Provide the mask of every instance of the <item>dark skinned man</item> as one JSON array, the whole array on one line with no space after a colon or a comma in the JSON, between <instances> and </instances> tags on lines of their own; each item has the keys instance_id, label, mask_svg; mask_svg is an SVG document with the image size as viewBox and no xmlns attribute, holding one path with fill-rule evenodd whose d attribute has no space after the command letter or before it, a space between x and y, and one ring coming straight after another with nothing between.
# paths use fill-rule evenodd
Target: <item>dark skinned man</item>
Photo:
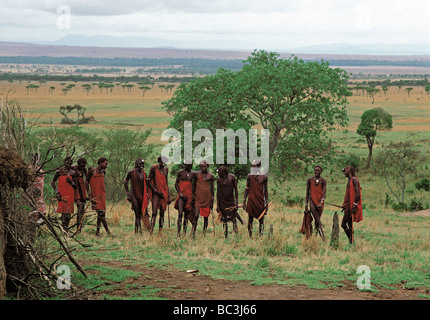
<instances>
[{"instance_id":1,"label":"dark skinned man","mask_svg":"<svg viewBox=\"0 0 430 320\"><path fill-rule=\"evenodd\" d=\"M183 231L185 236L187 229L188 219L192 219L191 218L193 191L193 187L192 185L194 173L192 171L192 161L186 160L183 164L183 169L178 171L175 183L175 188L178 194L174 207L178 210L177 231L177 235L179 238L181 231L182 223L182 219L184 219L183 224Z\"/></svg>"},{"instance_id":2,"label":"dark skinned man","mask_svg":"<svg viewBox=\"0 0 430 320\"><path fill-rule=\"evenodd\" d=\"M160 214L159 221L159 234L161 234L164 222L164 214L167 208L169 201L168 178L168 169L166 165L167 160L163 155L158 158L158 164L151 167L148 176L148 191L149 197L152 203L152 213L150 230L150 234L152 234L155 226L158 210Z\"/></svg>"},{"instance_id":3,"label":"dark skinned man","mask_svg":"<svg viewBox=\"0 0 430 320\"><path fill-rule=\"evenodd\" d=\"M75 173L72 169L72 157L65 157L63 167L57 170L54 175L51 185L55 191L58 202L57 210L56 212L61 214L62 225L66 232L67 232L71 218L71 216L74 212L74 206L75 190L77 187L74 180L75 178ZM56 183L58 179L58 188Z\"/></svg>"},{"instance_id":4,"label":"dark skinned man","mask_svg":"<svg viewBox=\"0 0 430 320\"><path fill-rule=\"evenodd\" d=\"M350 244L354 244L354 237L353 222L359 222L363 219L362 206L361 189L359 181L356 176L354 167L348 166L341 170L348 179L344 200L342 206L344 214L341 225L345 232L348 237Z\"/></svg>"},{"instance_id":5,"label":"dark skinned man","mask_svg":"<svg viewBox=\"0 0 430 320\"><path fill-rule=\"evenodd\" d=\"M315 220L315 225L316 233L320 235L323 240L325 239L324 233L322 229L321 222L321 218L324 208L324 203L326 196L327 185L327 181L321 177L322 170L322 166L314 166L314 176L307 179L306 188L305 205L305 209L302 227L300 232L306 235L306 239L310 238L312 234L312 220Z\"/></svg>"},{"instance_id":6,"label":"dark skinned man","mask_svg":"<svg viewBox=\"0 0 430 320\"><path fill-rule=\"evenodd\" d=\"M209 216L213 208L214 196L214 184L215 178L213 174L208 171L209 165L205 160L200 163L200 170L196 172L193 177L193 202L194 210L193 208L192 231L193 237L195 237L197 226L198 221L200 214L204 219L204 223L203 232L205 233L208 226Z\"/></svg>"},{"instance_id":7,"label":"dark skinned man","mask_svg":"<svg viewBox=\"0 0 430 320\"><path fill-rule=\"evenodd\" d=\"M148 232L150 228L149 216L147 212L148 201L149 203L147 188L147 177L144 168L145 164L143 159L137 159L135 162L135 168L129 171L126 176L124 182L124 186L127 196L127 200L131 203L133 212L135 213L135 234L141 233L142 229L141 224L142 220ZM129 181L130 183L131 189L129 189Z\"/></svg>"},{"instance_id":8,"label":"dark skinned man","mask_svg":"<svg viewBox=\"0 0 430 320\"><path fill-rule=\"evenodd\" d=\"M238 194L237 181L234 175L229 173L227 168L224 166L218 167L217 190L217 212L220 212L222 216L221 219L223 226L225 238L229 237L228 236L228 222L232 221L233 227L233 231L238 234L237 220L238 216Z\"/></svg>"},{"instance_id":9,"label":"dark skinned man","mask_svg":"<svg viewBox=\"0 0 430 320\"><path fill-rule=\"evenodd\" d=\"M88 181L90 188L90 198L92 205L92 209L96 211L97 215L96 236L100 236L100 229L102 224L108 235L112 235L108 227L106 219L106 200L105 179L104 179L107 167L108 167L108 159L102 157L98 159L98 166L94 168L89 169L87 181Z\"/></svg>"},{"instance_id":10,"label":"dark skinned man","mask_svg":"<svg viewBox=\"0 0 430 320\"><path fill-rule=\"evenodd\" d=\"M71 168L75 171L75 184L78 186L75 190L75 201L77 208L77 233L81 232L85 210L86 201L88 200L88 195L89 187L88 183L86 179L88 174L86 166L88 161L84 158L79 158L76 165Z\"/></svg>"},{"instance_id":11,"label":"dark skinned man","mask_svg":"<svg viewBox=\"0 0 430 320\"><path fill-rule=\"evenodd\" d=\"M248 214L248 229L249 237L252 237L252 233L253 223L254 218L258 219L265 209L265 214L267 214L268 206L268 179L267 175L260 173L261 163L260 161L255 161L255 159L252 163L251 173L248 174L246 184L244 195L243 203L243 207ZM259 221L259 233L261 237L263 234L264 228L264 214Z\"/></svg>"}]
</instances>

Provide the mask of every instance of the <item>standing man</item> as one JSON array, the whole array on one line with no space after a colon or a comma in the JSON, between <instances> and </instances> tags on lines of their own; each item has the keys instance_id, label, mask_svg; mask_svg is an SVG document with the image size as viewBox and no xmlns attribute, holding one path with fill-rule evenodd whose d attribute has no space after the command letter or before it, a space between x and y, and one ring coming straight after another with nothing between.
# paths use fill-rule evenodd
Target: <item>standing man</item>
<instances>
[{"instance_id":1,"label":"standing man","mask_svg":"<svg viewBox=\"0 0 430 320\"><path fill-rule=\"evenodd\" d=\"M265 214L267 214L268 206L268 179L267 175L260 173L261 161L254 160L252 163L251 173L248 174L247 179L244 196L243 203L243 207L248 214L248 227L249 237L253 236L252 235L253 222L254 218L258 219L265 209ZM264 228L264 215L259 221L259 233L261 237L263 234ZM246 201L248 196L248 204Z\"/></svg>"},{"instance_id":2,"label":"standing man","mask_svg":"<svg viewBox=\"0 0 430 320\"><path fill-rule=\"evenodd\" d=\"M80 233L83 225L83 220L85 209L86 202L88 198L88 194L89 188L87 178L88 173L86 168L87 162L86 158L81 158L77 160L77 165L72 167L75 172L75 184L78 186L75 190L75 197L74 197L77 208L77 233Z\"/></svg>"},{"instance_id":3,"label":"standing man","mask_svg":"<svg viewBox=\"0 0 430 320\"><path fill-rule=\"evenodd\" d=\"M151 220L150 233L152 234L154 229L158 210L160 211L159 224L159 231L161 232L163 227L164 219L164 214L168 205L169 201L168 178L167 158L161 155L158 159L158 164L151 167L148 177L148 182L149 190L148 188L149 197L152 202L152 215Z\"/></svg>"},{"instance_id":4,"label":"standing man","mask_svg":"<svg viewBox=\"0 0 430 320\"><path fill-rule=\"evenodd\" d=\"M112 235L109 230L106 219L106 200L105 181L104 176L105 178L106 169L108 166L108 159L103 157L98 159L98 167L94 168L90 168L88 174L88 180L90 187L90 197L92 204L92 209L97 212L97 223L96 236L100 236L100 229L102 224L108 235Z\"/></svg>"},{"instance_id":5,"label":"standing man","mask_svg":"<svg viewBox=\"0 0 430 320\"><path fill-rule=\"evenodd\" d=\"M51 185L55 191L58 202L57 213L61 213L62 226L67 232L71 218L71 216L74 212L74 204L75 190L77 186L74 181L75 177L75 173L72 169L72 158L68 156L64 160L63 167L57 170L54 175ZM56 182L58 179L58 188Z\"/></svg>"},{"instance_id":6,"label":"standing man","mask_svg":"<svg viewBox=\"0 0 430 320\"><path fill-rule=\"evenodd\" d=\"M315 219L315 225L316 233L319 233L323 241L325 238L321 223L321 218L324 208L324 202L326 197L327 183L325 179L321 177L322 167L318 165L314 167L314 177L310 177L307 181L305 203L305 213L302 226L301 232L306 235L307 240L312 234L312 220ZM310 212L309 208L308 204L310 204Z\"/></svg>"},{"instance_id":7,"label":"standing man","mask_svg":"<svg viewBox=\"0 0 430 320\"><path fill-rule=\"evenodd\" d=\"M238 234L237 220L238 216L238 193L237 182L236 178L233 174L229 174L228 169L224 166L218 167L217 190L217 213L221 212L221 221L223 222L223 226L225 238L229 237L228 236L228 223L230 220L233 224L233 229L236 234Z\"/></svg>"},{"instance_id":8,"label":"standing man","mask_svg":"<svg viewBox=\"0 0 430 320\"><path fill-rule=\"evenodd\" d=\"M144 159L137 159L135 162L135 168L129 171L126 176L124 182L124 186L127 196L127 200L131 203L133 212L135 213L135 234L141 233L141 222L142 220L145 226L148 231L150 230L150 226L149 217L147 210L148 203L149 201L147 191L147 178L146 174L144 170ZM131 190L129 190L128 184L130 180Z\"/></svg>"},{"instance_id":9,"label":"standing man","mask_svg":"<svg viewBox=\"0 0 430 320\"><path fill-rule=\"evenodd\" d=\"M358 180L355 173L355 168L348 166L342 169L344 174L348 179L344 200L342 207L344 212L344 214L341 225L345 232L348 237L350 244L354 244L354 235L353 222L360 222L363 218L362 211L362 207L361 188Z\"/></svg>"},{"instance_id":10,"label":"standing man","mask_svg":"<svg viewBox=\"0 0 430 320\"><path fill-rule=\"evenodd\" d=\"M213 208L214 196L214 184L215 178L213 174L208 171L209 165L204 159L200 164L200 170L196 172L193 177L193 197L194 211L192 225L193 238L195 236L199 215L203 216L204 220L204 224L203 231L205 233L207 229L208 225L208 218Z\"/></svg>"},{"instance_id":11,"label":"standing man","mask_svg":"<svg viewBox=\"0 0 430 320\"><path fill-rule=\"evenodd\" d=\"M185 236L187 228L188 220L191 216L193 192L193 188L192 183L194 174L191 169L192 169L192 161L186 159L183 164L184 168L178 171L175 184L175 188L178 194L174 207L178 210L177 231L177 236L180 236L182 222L182 218L184 218L183 231Z\"/></svg>"}]
</instances>

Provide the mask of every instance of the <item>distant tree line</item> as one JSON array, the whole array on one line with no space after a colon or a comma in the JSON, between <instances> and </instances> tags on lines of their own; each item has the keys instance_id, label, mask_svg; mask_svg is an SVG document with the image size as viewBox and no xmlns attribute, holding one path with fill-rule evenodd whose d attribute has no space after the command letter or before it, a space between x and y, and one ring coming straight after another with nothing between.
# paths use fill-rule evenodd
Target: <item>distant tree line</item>
<instances>
[{"instance_id":1,"label":"distant tree line","mask_svg":"<svg viewBox=\"0 0 430 320\"><path fill-rule=\"evenodd\" d=\"M66 65L95 66L106 67L106 66L115 67L164 67L181 66L185 68L204 70L214 70L215 73L218 68L228 69L234 71L241 70L243 63L242 59L213 59L191 58L104 58L79 57L56 57L40 56L36 57L28 56L20 56L16 57L10 56L4 56L0 58L0 63L33 64ZM412 60L402 61L380 60L338 59L327 59L326 61L333 66L415 66L426 67L430 66L430 60ZM318 59L302 59L306 62L318 62Z\"/></svg>"},{"instance_id":2,"label":"distant tree line","mask_svg":"<svg viewBox=\"0 0 430 320\"><path fill-rule=\"evenodd\" d=\"M0 72L0 81L40 81L44 82L51 81L62 81L85 82L136 82L140 83L144 82L149 83L156 79L151 76L140 76L136 75L130 76L100 76L95 74L93 75L75 75L71 74L63 75L47 75L33 74L11 73L10 72L4 73ZM186 82L190 81L194 77L178 77L175 76L171 77L159 77L158 80L160 82Z\"/></svg>"}]
</instances>

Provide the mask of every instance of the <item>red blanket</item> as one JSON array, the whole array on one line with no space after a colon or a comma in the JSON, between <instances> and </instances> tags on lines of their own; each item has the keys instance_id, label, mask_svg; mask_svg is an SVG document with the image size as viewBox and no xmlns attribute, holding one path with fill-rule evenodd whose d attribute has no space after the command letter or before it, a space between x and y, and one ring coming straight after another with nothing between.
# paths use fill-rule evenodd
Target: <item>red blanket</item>
<instances>
[{"instance_id":1,"label":"red blanket","mask_svg":"<svg viewBox=\"0 0 430 320\"><path fill-rule=\"evenodd\" d=\"M75 191L71 184L67 182L67 178L72 179L72 175L63 175L58 177L58 190L61 196L61 200L59 200L57 210L58 213L68 213L72 214L74 211L74 201Z\"/></svg>"},{"instance_id":2,"label":"red blanket","mask_svg":"<svg viewBox=\"0 0 430 320\"><path fill-rule=\"evenodd\" d=\"M153 165L155 166L155 176L152 181L155 186L159 192L161 192L164 196L159 202L159 207L157 208L163 209L161 210L166 211L168 198L168 187L166 177L159 169L157 165ZM147 191L151 200L153 197L153 192L151 188Z\"/></svg>"},{"instance_id":3,"label":"red blanket","mask_svg":"<svg viewBox=\"0 0 430 320\"><path fill-rule=\"evenodd\" d=\"M362 202L361 193L361 189L359 185L359 200L357 203L357 209L354 215L353 216L353 221L356 222L361 222L359 221L363 220ZM353 184L353 179L357 179L358 184L359 183L357 178L353 178L350 182L350 210L352 210L354 203L355 195L356 197L355 190Z\"/></svg>"},{"instance_id":4,"label":"red blanket","mask_svg":"<svg viewBox=\"0 0 430 320\"><path fill-rule=\"evenodd\" d=\"M148 195L147 185L146 180L147 179L145 171L143 171L144 176L143 189L143 193L142 198L143 196L142 205L142 210L143 214L144 214L149 202ZM142 214L142 218L143 220L143 216Z\"/></svg>"},{"instance_id":5,"label":"red blanket","mask_svg":"<svg viewBox=\"0 0 430 320\"><path fill-rule=\"evenodd\" d=\"M92 200L97 202L92 204L92 209L95 210L106 210L106 196L104 179L104 175L102 174L93 174L91 177L90 182L91 194Z\"/></svg>"},{"instance_id":6,"label":"red blanket","mask_svg":"<svg viewBox=\"0 0 430 320\"><path fill-rule=\"evenodd\" d=\"M184 180L180 180L179 183L179 188L182 194L186 197L187 197L187 200L184 207L187 210L191 210L192 194L192 181ZM178 195L174 205L175 209L178 209L177 202L178 204L179 195L178 193Z\"/></svg>"}]
</instances>

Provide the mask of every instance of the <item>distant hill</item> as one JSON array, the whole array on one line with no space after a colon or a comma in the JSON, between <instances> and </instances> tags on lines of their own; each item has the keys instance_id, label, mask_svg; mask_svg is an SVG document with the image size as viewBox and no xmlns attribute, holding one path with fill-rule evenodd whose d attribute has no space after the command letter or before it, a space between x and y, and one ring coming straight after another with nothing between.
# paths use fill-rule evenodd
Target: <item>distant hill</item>
<instances>
[{"instance_id":1,"label":"distant hill","mask_svg":"<svg viewBox=\"0 0 430 320\"><path fill-rule=\"evenodd\" d=\"M43 56L50 57L76 57L99 58L149 58L153 59L168 58L204 59L235 60L239 59L244 61L253 51L217 50L189 49L184 49L160 47L136 48L114 47L105 47L93 45L86 46L56 45L4 42L0 42L0 56L4 57L25 56L39 57ZM282 57L288 57L294 54L306 60L324 59L325 60L364 60L387 61L430 61L430 54L426 55L394 55L358 54L347 53L341 54L329 52L328 46L325 53L312 53L311 47L296 49L290 52L282 52L278 51ZM347 52L348 46L344 46L344 51Z\"/></svg>"}]
</instances>

